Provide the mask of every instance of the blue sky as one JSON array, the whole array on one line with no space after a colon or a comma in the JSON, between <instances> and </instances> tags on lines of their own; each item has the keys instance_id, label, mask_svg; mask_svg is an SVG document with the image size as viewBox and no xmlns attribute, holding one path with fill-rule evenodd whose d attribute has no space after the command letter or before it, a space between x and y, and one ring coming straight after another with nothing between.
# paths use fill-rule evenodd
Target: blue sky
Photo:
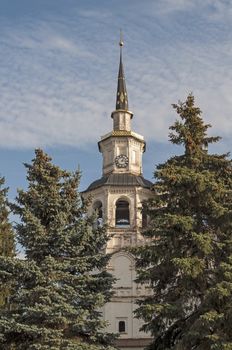
<instances>
[{"instance_id":1,"label":"blue sky","mask_svg":"<svg viewBox=\"0 0 232 350\"><path fill-rule=\"evenodd\" d=\"M15 197L17 188L26 186L23 162L30 162L34 155L34 147L42 147L52 156L55 163L66 169L75 170L79 164L83 173L81 185L82 190L93 180L101 176L101 156L98 152L97 143L101 136L112 129L111 113L115 107L115 101L119 55L119 29L123 28L125 45L124 50L124 62L130 110L134 111L133 130L143 135L147 142L147 151L144 157L144 175L151 179L156 164L167 159L170 155L181 151L168 143L168 127L174 122L176 115L170 104L185 99L189 92L193 92L196 98L196 104L201 107L204 119L214 125L210 133L223 136L223 140L213 150L221 152L231 151L232 117L232 1L220 0L111 0L0 0L0 81L0 174L6 177L7 184L10 188L10 199Z\"/></svg>"}]
</instances>

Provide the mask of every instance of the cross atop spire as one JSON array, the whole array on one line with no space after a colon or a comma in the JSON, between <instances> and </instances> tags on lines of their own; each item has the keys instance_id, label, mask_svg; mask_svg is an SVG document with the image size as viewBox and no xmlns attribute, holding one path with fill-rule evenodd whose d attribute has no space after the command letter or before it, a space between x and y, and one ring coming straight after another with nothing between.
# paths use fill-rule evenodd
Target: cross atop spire
<instances>
[{"instance_id":1,"label":"cross atop spire","mask_svg":"<svg viewBox=\"0 0 232 350\"><path fill-rule=\"evenodd\" d=\"M122 32L120 29L120 39L119 43L120 49L120 59L118 77L117 95L116 98L116 110L124 110L128 111L128 98L127 94L126 85L125 79L123 66L122 59L122 49L124 45L123 39L122 36Z\"/></svg>"}]
</instances>

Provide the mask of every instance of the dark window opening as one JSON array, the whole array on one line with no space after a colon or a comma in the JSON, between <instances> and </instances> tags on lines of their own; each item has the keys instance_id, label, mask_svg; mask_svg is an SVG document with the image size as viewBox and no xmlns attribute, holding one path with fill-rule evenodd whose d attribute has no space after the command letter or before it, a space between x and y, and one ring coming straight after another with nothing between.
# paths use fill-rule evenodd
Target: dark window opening
<instances>
[{"instance_id":1,"label":"dark window opening","mask_svg":"<svg viewBox=\"0 0 232 350\"><path fill-rule=\"evenodd\" d=\"M118 329L119 333L125 333L126 329L125 321L119 321L118 325Z\"/></svg>"},{"instance_id":2,"label":"dark window opening","mask_svg":"<svg viewBox=\"0 0 232 350\"><path fill-rule=\"evenodd\" d=\"M94 203L93 208L97 215L97 223L98 225L102 225L103 220L103 216L102 203L100 201L96 201L98 202Z\"/></svg>"},{"instance_id":3,"label":"dark window opening","mask_svg":"<svg viewBox=\"0 0 232 350\"><path fill-rule=\"evenodd\" d=\"M118 200L116 203L116 224L117 226L121 226L126 225L126 226L130 225L130 219L129 208L129 204L127 201L123 200Z\"/></svg>"},{"instance_id":4,"label":"dark window opening","mask_svg":"<svg viewBox=\"0 0 232 350\"><path fill-rule=\"evenodd\" d=\"M148 223L148 219L147 215L143 210L142 213L142 228L146 228Z\"/></svg>"}]
</instances>

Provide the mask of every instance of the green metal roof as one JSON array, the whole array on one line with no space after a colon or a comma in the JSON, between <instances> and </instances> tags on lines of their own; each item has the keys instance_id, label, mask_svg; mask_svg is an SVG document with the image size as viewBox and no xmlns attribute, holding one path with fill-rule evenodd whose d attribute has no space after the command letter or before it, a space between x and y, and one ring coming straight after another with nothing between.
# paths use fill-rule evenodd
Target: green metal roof
<instances>
[{"instance_id":1,"label":"green metal roof","mask_svg":"<svg viewBox=\"0 0 232 350\"><path fill-rule=\"evenodd\" d=\"M136 186L146 188L150 189L152 185L153 185L151 181L147 180L141 176L137 176L129 173L117 174L119 173L112 173L99 179L91 183L87 189L84 192L90 191L99 187L106 186Z\"/></svg>"}]
</instances>

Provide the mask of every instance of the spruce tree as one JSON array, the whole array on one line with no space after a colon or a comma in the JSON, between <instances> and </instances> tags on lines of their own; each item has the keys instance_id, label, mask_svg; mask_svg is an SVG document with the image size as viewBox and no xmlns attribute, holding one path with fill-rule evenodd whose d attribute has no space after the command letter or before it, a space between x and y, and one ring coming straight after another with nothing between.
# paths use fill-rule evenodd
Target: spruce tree
<instances>
[{"instance_id":1,"label":"spruce tree","mask_svg":"<svg viewBox=\"0 0 232 350\"><path fill-rule=\"evenodd\" d=\"M3 187L5 182L4 178L0 176L0 256L5 257L13 257L15 252L14 241L14 235L12 227L9 221L9 211L7 199L7 195L8 189ZM0 285L0 306L1 308L6 306L9 297L10 291L10 286L5 284L6 285Z\"/></svg>"},{"instance_id":2,"label":"spruce tree","mask_svg":"<svg viewBox=\"0 0 232 350\"><path fill-rule=\"evenodd\" d=\"M38 149L36 155L31 164L26 164L28 185L27 191L20 190L13 206L14 213L20 216L21 221L16 227L18 241L25 248L25 260L14 259L0 260L0 278L2 283L8 280L15 280L12 300L14 307L1 315L0 326L0 348L6 350L10 349L25 350L89 350L110 349L111 335L104 333L104 323L101 319L100 308L110 299L113 277L105 271L109 257L104 254L104 248L107 241L106 229L93 226L94 218L88 217L86 211L86 205L82 202L78 189L80 176L79 172L71 173L63 170L51 163L51 159L43 151Z\"/></svg>"},{"instance_id":3,"label":"spruce tree","mask_svg":"<svg viewBox=\"0 0 232 350\"><path fill-rule=\"evenodd\" d=\"M180 118L171 128L170 141L176 145L182 145L184 149L184 154L173 157L157 167L153 189L154 197L144 204L144 209L150 217L150 223L144 235L150 239L150 243L137 249L137 262L138 282L149 285L151 289L151 295L140 301L136 315L145 321L143 329L151 332L154 341L148 348L158 350L174 349L179 350L232 350L232 165L227 154L210 154L207 147L211 144L217 142L221 138L207 136L207 131L210 125L205 124L201 116L201 110L194 105L194 97L190 94L185 102L172 105Z\"/></svg>"}]
</instances>

